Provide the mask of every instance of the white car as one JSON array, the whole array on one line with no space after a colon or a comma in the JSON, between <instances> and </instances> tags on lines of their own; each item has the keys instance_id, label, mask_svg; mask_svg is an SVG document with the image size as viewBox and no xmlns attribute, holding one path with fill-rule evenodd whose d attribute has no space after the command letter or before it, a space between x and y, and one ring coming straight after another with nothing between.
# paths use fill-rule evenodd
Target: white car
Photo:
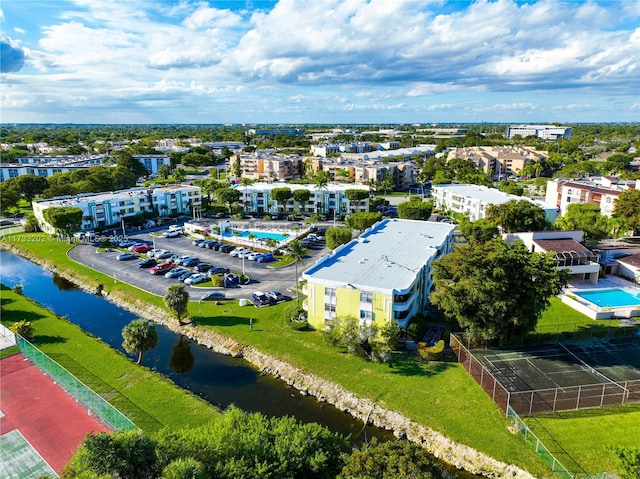
<instances>
[{"instance_id":1,"label":"white car","mask_svg":"<svg viewBox=\"0 0 640 479\"><path fill-rule=\"evenodd\" d=\"M183 230L182 226L176 225L171 225L170 227L169 225L168 231L177 231L181 233L183 232Z\"/></svg>"},{"instance_id":2,"label":"white car","mask_svg":"<svg viewBox=\"0 0 640 479\"><path fill-rule=\"evenodd\" d=\"M181 230L170 230L163 232L161 236L167 238L172 238L177 237L181 235Z\"/></svg>"},{"instance_id":3,"label":"white car","mask_svg":"<svg viewBox=\"0 0 640 479\"><path fill-rule=\"evenodd\" d=\"M259 256L263 254L264 253L258 252L251 252L245 256L245 258L251 261L256 261Z\"/></svg>"},{"instance_id":4,"label":"white car","mask_svg":"<svg viewBox=\"0 0 640 479\"><path fill-rule=\"evenodd\" d=\"M248 248L237 248L235 249L228 254L233 257L240 257L241 254L249 253L252 251Z\"/></svg>"},{"instance_id":5,"label":"white car","mask_svg":"<svg viewBox=\"0 0 640 479\"><path fill-rule=\"evenodd\" d=\"M191 276L184 280L185 285L186 284L197 284L205 281L208 280L208 276L204 273L199 273Z\"/></svg>"}]
</instances>

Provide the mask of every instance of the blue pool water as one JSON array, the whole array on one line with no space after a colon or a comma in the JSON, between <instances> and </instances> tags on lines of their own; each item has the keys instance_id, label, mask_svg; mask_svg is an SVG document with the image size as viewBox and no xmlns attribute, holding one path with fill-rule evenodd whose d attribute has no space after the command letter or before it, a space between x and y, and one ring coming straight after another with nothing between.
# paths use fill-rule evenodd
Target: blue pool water
<instances>
[{"instance_id":1,"label":"blue pool water","mask_svg":"<svg viewBox=\"0 0 640 479\"><path fill-rule=\"evenodd\" d=\"M634 294L625 290L617 288L608 289L580 292L574 292L572 293L598 306L603 307L640 306L640 293Z\"/></svg>"},{"instance_id":2,"label":"blue pool water","mask_svg":"<svg viewBox=\"0 0 640 479\"><path fill-rule=\"evenodd\" d=\"M289 235L262 231L256 230L232 230L240 232L239 237L243 238L247 238L250 234L254 234L256 237L256 239L274 239L280 242L289 237ZM232 237L236 236L230 231L226 231L222 233L222 236L228 237Z\"/></svg>"}]
</instances>

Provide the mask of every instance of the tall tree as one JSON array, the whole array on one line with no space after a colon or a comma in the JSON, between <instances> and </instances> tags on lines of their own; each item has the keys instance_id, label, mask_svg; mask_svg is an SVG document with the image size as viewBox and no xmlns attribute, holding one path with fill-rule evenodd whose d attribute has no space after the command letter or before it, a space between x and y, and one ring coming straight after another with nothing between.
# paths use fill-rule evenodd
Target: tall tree
<instances>
[{"instance_id":1,"label":"tall tree","mask_svg":"<svg viewBox=\"0 0 640 479\"><path fill-rule=\"evenodd\" d=\"M545 213L543 209L530 201L526 200L513 200L506 203L489 205L486 209L485 218L500 227L503 233L508 233L544 230L547 225Z\"/></svg>"},{"instance_id":2,"label":"tall tree","mask_svg":"<svg viewBox=\"0 0 640 479\"><path fill-rule=\"evenodd\" d=\"M383 192L385 196L389 190L393 189L396 183L394 176L391 173L387 172L384 176L382 181L380 183L380 188Z\"/></svg>"},{"instance_id":3,"label":"tall tree","mask_svg":"<svg viewBox=\"0 0 640 479\"><path fill-rule=\"evenodd\" d=\"M241 183L244 187L244 201L243 203L245 212L249 209L250 203L250 202L247 197L247 189L252 183L253 185L253 180L249 178L241 178Z\"/></svg>"},{"instance_id":4,"label":"tall tree","mask_svg":"<svg viewBox=\"0 0 640 479\"><path fill-rule=\"evenodd\" d=\"M233 210L232 206L239 201L241 194L238 190L230 187L223 188L215 189L215 195L218 202L223 203L227 203L229 206L229 212L232 212Z\"/></svg>"},{"instance_id":5,"label":"tall tree","mask_svg":"<svg viewBox=\"0 0 640 479\"><path fill-rule=\"evenodd\" d=\"M72 230L80 227L83 215L83 211L81 208L68 206L69 207L51 207L43 210L43 215L46 221L58 231L62 231L68 236L70 236Z\"/></svg>"},{"instance_id":6,"label":"tall tree","mask_svg":"<svg viewBox=\"0 0 640 479\"><path fill-rule=\"evenodd\" d=\"M300 262L304 265L303 257L305 253L305 249L302 243L298 240L294 240L288 244L287 251L285 256L293 260L295 267L295 277L296 299L297 303L299 303L298 266L298 262Z\"/></svg>"},{"instance_id":7,"label":"tall tree","mask_svg":"<svg viewBox=\"0 0 640 479\"><path fill-rule=\"evenodd\" d=\"M623 218L630 229L636 230L640 229L640 189L630 189L622 192L615 201L613 215L615 217Z\"/></svg>"},{"instance_id":8,"label":"tall tree","mask_svg":"<svg viewBox=\"0 0 640 479\"><path fill-rule=\"evenodd\" d=\"M156 347L158 343L158 336L155 324L147 320L139 319L133 321L124 327L122 331L123 343L123 347L128 353L133 354L138 353L138 358L136 364L140 364L143 353Z\"/></svg>"},{"instance_id":9,"label":"tall tree","mask_svg":"<svg viewBox=\"0 0 640 479\"><path fill-rule=\"evenodd\" d=\"M466 218L464 218L459 225L460 230L468 241L474 241L483 243L489 241L498 237L499 233L497 226L491 222L485 219L480 219L473 222Z\"/></svg>"},{"instance_id":10,"label":"tall tree","mask_svg":"<svg viewBox=\"0 0 640 479\"><path fill-rule=\"evenodd\" d=\"M146 168L141 162L134 158L132 154L125 150L119 150L116 154L118 167L123 168L135 174L137 178L142 177L146 178L149 174L149 172Z\"/></svg>"},{"instance_id":11,"label":"tall tree","mask_svg":"<svg viewBox=\"0 0 640 479\"><path fill-rule=\"evenodd\" d=\"M310 195L310 191L307 189L298 189L293 191L293 198L301 207L309 201Z\"/></svg>"},{"instance_id":12,"label":"tall tree","mask_svg":"<svg viewBox=\"0 0 640 479\"><path fill-rule=\"evenodd\" d=\"M329 182L331 178L331 174L328 171L320 170L315 173L314 179L314 184L317 190L320 191L327 190ZM316 202L316 213L321 213L322 202Z\"/></svg>"},{"instance_id":13,"label":"tall tree","mask_svg":"<svg viewBox=\"0 0 640 479\"><path fill-rule=\"evenodd\" d=\"M326 242L327 247L332 250L343 244L348 243L352 238L352 231L348 228L331 227L327 229L325 236Z\"/></svg>"},{"instance_id":14,"label":"tall tree","mask_svg":"<svg viewBox=\"0 0 640 479\"><path fill-rule=\"evenodd\" d=\"M187 318L188 312L189 293L185 290L185 285L181 283L175 283L168 286L164 299L165 304L169 309L173 315L178 321L179 325L183 325L183 319Z\"/></svg>"},{"instance_id":15,"label":"tall tree","mask_svg":"<svg viewBox=\"0 0 640 479\"><path fill-rule=\"evenodd\" d=\"M610 222L608 218L601 214L599 205L584 203L582 204L576 203L569 205L565 214L557 219L554 226L559 229L565 231L580 230L584 231L585 241L597 244L598 241L608 236L611 229Z\"/></svg>"},{"instance_id":16,"label":"tall tree","mask_svg":"<svg viewBox=\"0 0 640 479\"><path fill-rule=\"evenodd\" d=\"M509 333L520 335L534 329L540 316L549 305L549 298L558 294L567 283L568 272L557 269L553 254L530 253L522 242L506 243L501 238L483 243L474 242L459 246L450 254L446 255L434 262L434 276L436 291L431 294L431 301L469 333L472 338L487 341L505 342Z\"/></svg>"},{"instance_id":17,"label":"tall tree","mask_svg":"<svg viewBox=\"0 0 640 479\"><path fill-rule=\"evenodd\" d=\"M29 203L36 197L42 195L49 185L47 178L31 174L29 174L6 180L2 186L5 187L15 187L16 191Z\"/></svg>"},{"instance_id":18,"label":"tall tree","mask_svg":"<svg viewBox=\"0 0 640 479\"><path fill-rule=\"evenodd\" d=\"M18 206L20 199L20 194L15 186L7 185L5 184L10 180L6 180L2 185L0 189L0 213L5 214Z\"/></svg>"},{"instance_id":19,"label":"tall tree","mask_svg":"<svg viewBox=\"0 0 640 479\"><path fill-rule=\"evenodd\" d=\"M422 220L424 221L428 220L431 215L433 208L433 203L430 201L425 202L419 201L407 201L399 204L397 209L399 218L406 219Z\"/></svg>"},{"instance_id":20,"label":"tall tree","mask_svg":"<svg viewBox=\"0 0 640 479\"><path fill-rule=\"evenodd\" d=\"M346 224L351 228L362 232L377 222L382 220L382 215L379 213L363 212L350 214L346 220Z\"/></svg>"},{"instance_id":21,"label":"tall tree","mask_svg":"<svg viewBox=\"0 0 640 479\"><path fill-rule=\"evenodd\" d=\"M290 188L284 187L279 187L277 188L273 188L270 193L270 198L274 200L281 206L286 210L286 205L289 200L294 196Z\"/></svg>"}]
</instances>

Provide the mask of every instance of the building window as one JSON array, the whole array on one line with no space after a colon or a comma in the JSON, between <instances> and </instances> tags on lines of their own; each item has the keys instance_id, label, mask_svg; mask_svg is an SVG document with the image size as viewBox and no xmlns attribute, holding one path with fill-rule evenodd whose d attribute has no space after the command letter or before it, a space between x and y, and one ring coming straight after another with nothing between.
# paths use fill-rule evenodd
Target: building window
<instances>
[{"instance_id":1,"label":"building window","mask_svg":"<svg viewBox=\"0 0 640 479\"><path fill-rule=\"evenodd\" d=\"M325 311L328 312L335 313L336 311L336 305L334 304L329 304L325 303L324 308Z\"/></svg>"},{"instance_id":2,"label":"building window","mask_svg":"<svg viewBox=\"0 0 640 479\"><path fill-rule=\"evenodd\" d=\"M360 297L360 301L366 303L372 303L373 301L373 295L374 294L370 293L361 292Z\"/></svg>"},{"instance_id":3,"label":"building window","mask_svg":"<svg viewBox=\"0 0 640 479\"><path fill-rule=\"evenodd\" d=\"M370 320L373 318L373 313L370 311L360 310L360 317L361 319Z\"/></svg>"}]
</instances>

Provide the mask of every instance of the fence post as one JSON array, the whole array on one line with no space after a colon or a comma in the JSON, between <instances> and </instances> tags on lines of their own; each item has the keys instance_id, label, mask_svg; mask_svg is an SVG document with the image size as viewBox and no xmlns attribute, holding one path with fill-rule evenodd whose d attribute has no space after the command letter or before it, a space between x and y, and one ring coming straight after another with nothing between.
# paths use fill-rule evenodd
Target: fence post
<instances>
[{"instance_id":1,"label":"fence post","mask_svg":"<svg viewBox=\"0 0 640 479\"><path fill-rule=\"evenodd\" d=\"M557 411L556 410L556 405L558 390L558 388L556 388L554 392L554 396L553 407L553 412Z\"/></svg>"},{"instance_id":2,"label":"fence post","mask_svg":"<svg viewBox=\"0 0 640 479\"><path fill-rule=\"evenodd\" d=\"M533 403L534 392L533 391L531 392L530 403L529 414L531 414L532 413L532 409Z\"/></svg>"},{"instance_id":3,"label":"fence post","mask_svg":"<svg viewBox=\"0 0 640 479\"><path fill-rule=\"evenodd\" d=\"M601 397L600 407L604 406L603 405L604 398L605 394L605 389L606 383L603 383ZM624 397L624 392L623 395Z\"/></svg>"},{"instance_id":4,"label":"fence post","mask_svg":"<svg viewBox=\"0 0 640 479\"><path fill-rule=\"evenodd\" d=\"M579 405L581 393L581 390L582 386L579 386L578 389L577 400L575 410L579 409Z\"/></svg>"}]
</instances>

